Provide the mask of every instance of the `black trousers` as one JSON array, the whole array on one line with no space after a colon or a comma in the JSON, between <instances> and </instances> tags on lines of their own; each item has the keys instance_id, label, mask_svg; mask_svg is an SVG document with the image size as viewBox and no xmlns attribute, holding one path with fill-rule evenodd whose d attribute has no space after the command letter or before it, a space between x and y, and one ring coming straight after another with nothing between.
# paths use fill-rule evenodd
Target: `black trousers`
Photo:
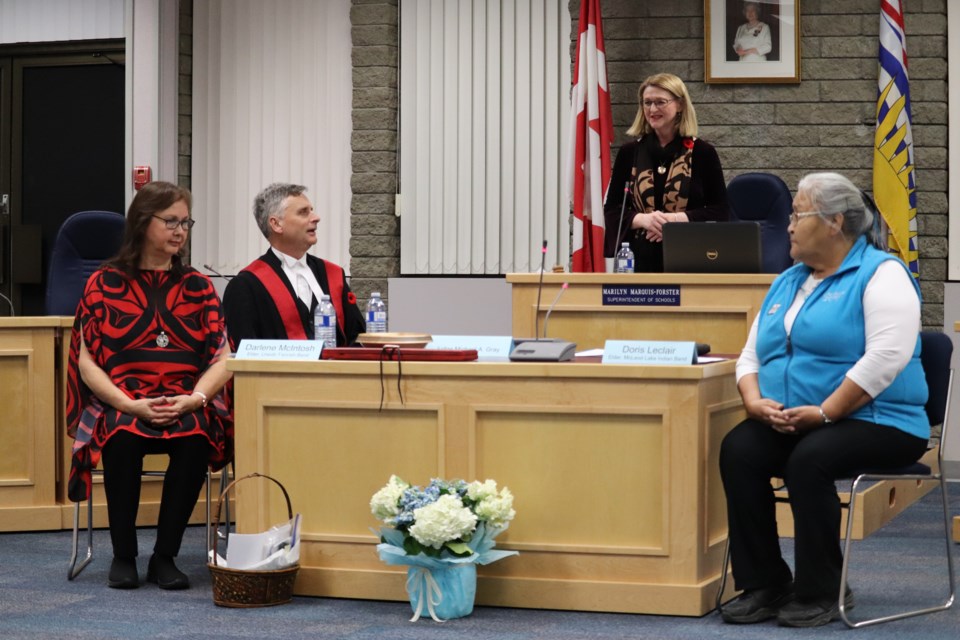
<instances>
[{"instance_id":1,"label":"black trousers","mask_svg":"<svg viewBox=\"0 0 960 640\"><path fill-rule=\"evenodd\" d=\"M165 439L143 437L126 431L119 431L109 438L102 452L105 489L111 538L115 557L132 559L138 555L136 520L140 500L141 478L144 456L150 454L169 454L170 461L164 477L154 553L173 557L178 555L184 532L206 477L210 445L206 438L198 435Z\"/></svg>"},{"instance_id":2,"label":"black trousers","mask_svg":"<svg viewBox=\"0 0 960 640\"><path fill-rule=\"evenodd\" d=\"M795 530L795 586L797 597L802 600L838 597L842 557L839 538L842 509L834 481L862 468L894 468L912 464L924 454L928 442L895 428L858 420L844 420L812 430L800 436L779 433L766 424L749 419L736 426L723 440L720 452L720 470L726 495L733 576L738 589L756 589L783 584L791 579L790 569L782 558L776 522L774 496L770 481L772 477L783 478L788 489Z\"/></svg>"}]
</instances>

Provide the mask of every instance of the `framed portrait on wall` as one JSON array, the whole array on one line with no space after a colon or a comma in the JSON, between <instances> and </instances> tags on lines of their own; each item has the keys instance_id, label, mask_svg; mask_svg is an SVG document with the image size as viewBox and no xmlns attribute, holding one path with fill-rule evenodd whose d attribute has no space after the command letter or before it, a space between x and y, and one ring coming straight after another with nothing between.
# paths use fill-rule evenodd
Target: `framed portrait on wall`
<instances>
[{"instance_id":1,"label":"framed portrait on wall","mask_svg":"<svg viewBox=\"0 0 960 640\"><path fill-rule=\"evenodd\" d=\"M710 83L800 83L800 45L799 0L704 0L705 50L705 82Z\"/></svg>"}]
</instances>

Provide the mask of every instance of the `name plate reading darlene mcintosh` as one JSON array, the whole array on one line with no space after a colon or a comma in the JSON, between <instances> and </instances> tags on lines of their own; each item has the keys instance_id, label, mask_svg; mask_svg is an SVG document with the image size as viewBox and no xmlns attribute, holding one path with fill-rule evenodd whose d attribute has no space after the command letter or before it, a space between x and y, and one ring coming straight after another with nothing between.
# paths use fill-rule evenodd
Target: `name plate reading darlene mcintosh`
<instances>
[{"instance_id":1,"label":"name plate reading darlene mcintosh","mask_svg":"<svg viewBox=\"0 0 960 640\"><path fill-rule=\"evenodd\" d=\"M655 365L684 365L697 364L696 342L660 341L636 341L606 340L602 360L602 364L632 364Z\"/></svg>"},{"instance_id":2,"label":"name plate reading darlene mcintosh","mask_svg":"<svg viewBox=\"0 0 960 640\"><path fill-rule=\"evenodd\" d=\"M511 336L479 336L457 335L433 335L432 342L427 345L427 349L477 350L479 361L488 360L504 360L508 358L513 345L513 340Z\"/></svg>"},{"instance_id":3,"label":"name plate reading darlene mcintosh","mask_svg":"<svg viewBox=\"0 0 960 640\"><path fill-rule=\"evenodd\" d=\"M639 285L605 284L602 288L602 305L607 306L680 306L681 287L677 285Z\"/></svg>"},{"instance_id":4,"label":"name plate reading darlene mcintosh","mask_svg":"<svg viewBox=\"0 0 960 640\"><path fill-rule=\"evenodd\" d=\"M322 349L322 341L316 340L275 340L255 339L249 340L245 339L240 342L235 358L242 359L273 360L319 360Z\"/></svg>"}]
</instances>

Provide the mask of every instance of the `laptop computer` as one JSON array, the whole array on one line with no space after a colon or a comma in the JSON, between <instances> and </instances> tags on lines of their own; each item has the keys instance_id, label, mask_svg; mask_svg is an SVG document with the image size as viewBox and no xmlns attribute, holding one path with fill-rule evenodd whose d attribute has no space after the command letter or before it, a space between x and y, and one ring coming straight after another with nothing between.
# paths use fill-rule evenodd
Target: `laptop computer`
<instances>
[{"instance_id":1,"label":"laptop computer","mask_svg":"<svg viewBox=\"0 0 960 640\"><path fill-rule=\"evenodd\" d=\"M672 273L761 273L761 263L760 225L756 222L689 222L685 223L668 223L663 226L663 246L664 272Z\"/></svg>"}]
</instances>

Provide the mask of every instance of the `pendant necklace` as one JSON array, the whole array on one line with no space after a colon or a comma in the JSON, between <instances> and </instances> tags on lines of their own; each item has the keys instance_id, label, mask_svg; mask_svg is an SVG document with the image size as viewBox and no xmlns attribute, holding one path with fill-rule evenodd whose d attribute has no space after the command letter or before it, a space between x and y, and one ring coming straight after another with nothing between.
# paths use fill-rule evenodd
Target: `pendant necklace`
<instances>
[{"instance_id":1,"label":"pendant necklace","mask_svg":"<svg viewBox=\"0 0 960 640\"><path fill-rule=\"evenodd\" d=\"M156 343L158 347L162 348L166 348L169 344L169 338L162 329L160 333L156 339Z\"/></svg>"},{"instance_id":2,"label":"pendant necklace","mask_svg":"<svg viewBox=\"0 0 960 640\"><path fill-rule=\"evenodd\" d=\"M666 168L665 164L660 164L657 169L657 174L662 175L666 173Z\"/></svg>"}]
</instances>

